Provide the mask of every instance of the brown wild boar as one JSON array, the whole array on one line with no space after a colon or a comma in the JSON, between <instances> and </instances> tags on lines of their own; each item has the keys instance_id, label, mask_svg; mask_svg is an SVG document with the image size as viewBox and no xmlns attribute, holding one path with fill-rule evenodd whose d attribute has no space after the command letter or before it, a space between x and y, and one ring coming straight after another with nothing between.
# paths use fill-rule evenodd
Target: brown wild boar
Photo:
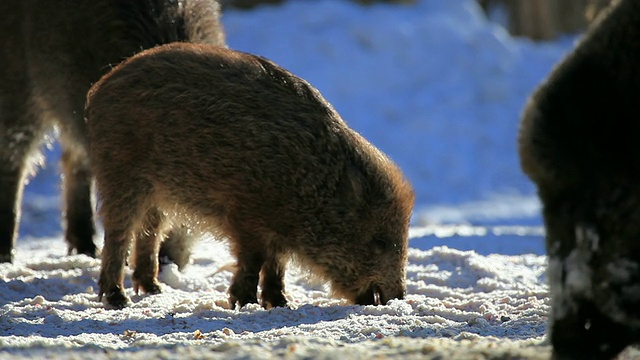
<instances>
[{"instance_id":1,"label":"brown wild boar","mask_svg":"<svg viewBox=\"0 0 640 360\"><path fill-rule=\"evenodd\" d=\"M549 321L549 335L556 359L612 359L628 345L640 342L640 1L634 0L621 0L588 32L574 50L557 66L549 77L531 97L522 119L519 142L521 163L526 174L536 183L542 204L546 231L546 245L549 258L548 276L550 284L551 310Z\"/></svg>"},{"instance_id":2,"label":"brown wild boar","mask_svg":"<svg viewBox=\"0 0 640 360\"><path fill-rule=\"evenodd\" d=\"M83 109L87 91L113 65L143 49L175 41L207 43L224 46L224 37L219 18L219 5L216 0L93 0L71 2L27 0L1 0L0 5L0 95L0 262L11 262L18 231L22 193L27 176L33 171L34 159L38 159L43 139L52 128L57 128L62 148L61 166L64 192L64 229L69 251L96 256L96 247L92 239L95 233L91 200L91 181Z\"/></svg>"},{"instance_id":3,"label":"brown wild boar","mask_svg":"<svg viewBox=\"0 0 640 360\"><path fill-rule=\"evenodd\" d=\"M90 155L101 205L100 212L106 232L98 292L112 307L124 307L128 301L123 291L124 263L129 246L134 241L134 285L148 293L158 293L160 289L156 276L159 240L169 220L177 219L228 240L238 262L230 291L230 307L257 302L257 287L260 281L263 307L286 306L283 279L286 262L293 257L302 267L331 283L334 294L359 304L385 304L390 299L404 297L408 227L414 199L413 190L394 163L357 133L349 128L327 101L310 84L264 58L213 46L190 44L170 44L140 53L124 62L100 80L89 92L85 112L91 148Z\"/></svg>"}]
</instances>

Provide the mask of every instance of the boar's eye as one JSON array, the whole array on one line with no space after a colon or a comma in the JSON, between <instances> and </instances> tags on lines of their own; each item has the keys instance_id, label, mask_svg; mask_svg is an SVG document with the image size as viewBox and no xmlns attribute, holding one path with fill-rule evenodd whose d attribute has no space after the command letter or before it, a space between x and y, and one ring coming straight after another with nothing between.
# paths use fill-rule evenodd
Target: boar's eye
<instances>
[{"instance_id":1,"label":"boar's eye","mask_svg":"<svg viewBox=\"0 0 640 360\"><path fill-rule=\"evenodd\" d=\"M374 238L371 242L374 251L378 254L385 252L389 247L389 242L384 239L378 238Z\"/></svg>"},{"instance_id":2,"label":"boar's eye","mask_svg":"<svg viewBox=\"0 0 640 360\"><path fill-rule=\"evenodd\" d=\"M388 253L392 252L399 255L402 249L400 245L393 241L383 237L376 237L371 240L371 246L373 250L377 254Z\"/></svg>"}]
</instances>

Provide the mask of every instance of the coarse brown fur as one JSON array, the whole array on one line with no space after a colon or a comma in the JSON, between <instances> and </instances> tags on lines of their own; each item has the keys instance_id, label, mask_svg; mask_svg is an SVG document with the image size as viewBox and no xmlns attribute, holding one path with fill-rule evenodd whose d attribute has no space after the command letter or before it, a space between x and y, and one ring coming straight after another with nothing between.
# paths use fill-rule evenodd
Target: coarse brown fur
<instances>
[{"instance_id":1,"label":"coarse brown fur","mask_svg":"<svg viewBox=\"0 0 640 360\"><path fill-rule=\"evenodd\" d=\"M552 311L549 323L550 339L554 349L554 357L560 359L611 359L628 345L640 340L640 199L640 1L622 0L616 4L557 67L530 99L522 119L519 142L521 163L526 174L536 183L542 204L545 223Z\"/></svg>"},{"instance_id":2,"label":"coarse brown fur","mask_svg":"<svg viewBox=\"0 0 640 360\"><path fill-rule=\"evenodd\" d=\"M89 166L83 110L86 94L90 87L114 65L143 49L175 41L184 41L208 43L224 46L224 37L219 18L219 6L216 0L95 0L69 2L28 0L1 0L0 5L0 42L2 46L0 53L0 262L11 262L19 225L22 194L26 179L33 170L34 160L40 158L40 147L47 133L56 127L62 147L61 168L63 176L64 200L64 229L69 251L96 256L96 247L92 239L95 233L91 200L91 172Z\"/></svg>"},{"instance_id":3,"label":"coarse brown fur","mask_svg":"<svg viewBox=\"0 0 640 360\"><path fill-rule=\"evenodd\" d=\"M360 304L386 303L390 299L404 297L409 221L414 199L413 190L394 163L357 133L349 128L335 111L311 85L264 58L207 45L173 44L146 51L126 61L100 80L89 92L85 111L91 143L90 154L101 204L100 211L105 229L105 242L99 286L109 305L122 308L128 301L123 291L124 261L130 243L135 238L135 268L133 276L135 287L153 293L160 291L156 277L158 264L153 261L166 220L177 219L228 240L238 263L230 291L230 306L257 302L257 287L260 281L264 307L285 305L283 277L287 260L292 257L313 273L331 282L333 293Z\"/></svg>"}]
</instances>

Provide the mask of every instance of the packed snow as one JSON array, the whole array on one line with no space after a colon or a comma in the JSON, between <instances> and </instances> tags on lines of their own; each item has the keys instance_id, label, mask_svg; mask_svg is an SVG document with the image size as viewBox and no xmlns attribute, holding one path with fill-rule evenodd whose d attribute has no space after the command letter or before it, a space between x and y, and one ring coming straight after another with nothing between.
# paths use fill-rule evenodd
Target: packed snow
<instances>
[{"instance_id":1,"label":"packed snow","mask_svg":"<svg viewBox=\"0 0 640 360\"><path fill-rule=\"evenodd\" d=\"M550 43L534 43L525 39L512 38L500 24L488 20L474 0L418 0L414 5L375 5L364 8L346 0L290 1L278 6L263 6L247 12L227 11L223 18L230 47L270 58L316 86L350 125L398 162L416 189L417 203L411 227L406 299L394 300L384 306L356 306L330 297L326 284L315 282L304 270L290 265L286 278L287 296L292 308L264 309L255 304L233 311L226 303L233 259L222 242L207 238L198 244L190 265L181 274L175 266L164 266L160 275L164 293L157 295L133 294L128 269L126 287L133 304L122 310L108 310L99 302L96 292L100 261L79 255L68 256L61 236L56 158L60 151L54 146L47 151L47 164L26 188L23 216L14 264L0 264L0 356L4 359L93 357L97 359L164 358L368 358L374 357L475 359L490 358L548 358L550 350L545 338L549 305L543 235L535 189L520 171L516 149L517 119L528 95L572 45L575 35Z\"/></svg>"}]
</instances>

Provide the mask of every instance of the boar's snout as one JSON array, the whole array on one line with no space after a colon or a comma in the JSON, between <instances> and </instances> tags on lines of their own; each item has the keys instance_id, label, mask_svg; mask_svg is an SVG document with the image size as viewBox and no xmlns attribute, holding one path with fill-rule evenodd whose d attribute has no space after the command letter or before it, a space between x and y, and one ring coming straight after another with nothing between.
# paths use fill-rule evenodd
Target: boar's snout
<instances>
[{"instance_id":1,"label":"boar's snout","mask_svg":"<svg viewBox=\"0 0 640 360\"><path fill-rule=\"evenodd\" d=\"M375 284L373 284L363 292L359 294L356 298L355 303L361 305L386 305L389 300L394 299L404 299L407 291L403 288L394 290L385 290Z\"/></svg>"}]
</instances>

